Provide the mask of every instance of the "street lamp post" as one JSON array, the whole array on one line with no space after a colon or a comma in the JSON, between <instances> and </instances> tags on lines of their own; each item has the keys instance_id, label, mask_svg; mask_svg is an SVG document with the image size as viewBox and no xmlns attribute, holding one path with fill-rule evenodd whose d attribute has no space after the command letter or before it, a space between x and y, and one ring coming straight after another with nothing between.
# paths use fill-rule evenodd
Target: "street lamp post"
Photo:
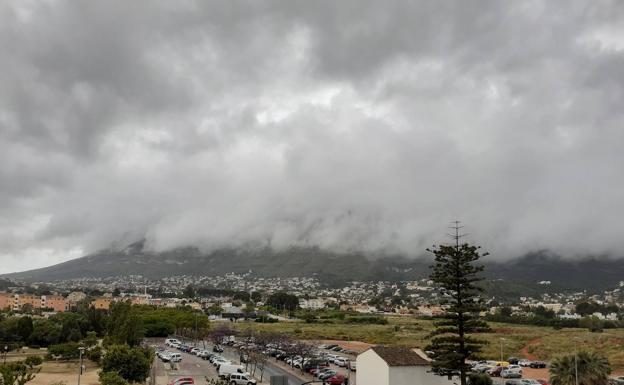
<instances>
[{"instance_id":1,"label":"street lamp post","mask_svg":"<svg viewBox=\"0 0 624 385\"><path fill-rule=\"evenodd\" d=\"M575 357L575 385L578 385L578 348L577 344L578 340L578 337L574 337L575 351L574 355Z\"/></svg>"},{"instance_id":2,"label":"street lamp post","mask_svg":"<svg viewBox=\"0 0 624 385\"><path fill-rule=\"evenodd\" d=\"M8 345L5 345L4 348L4 362L2 363L6 364L6 362L8 351Z\"/></svg>"},{"instance_id":3,"label":"street lamp post","mask_svg":"<svg viewBox=\"0 0 624 385\"><path fill-rule=\"evenodd\" d=\"M80 385L80 379L82 374L83 366L83 356L85 349L84 347L79 347L79 369L77 385Z\"/></svg>"},{"instance_id":4,"label":"street lamp post","mask_svg":"<svg viewBox=\"0 0 624 385\"><path fill-rule=\"evenodd\" d=\"M506 339L504 338L500 338L500 360L502 363L503 359L503 341Z\"/></svg>"}]
</instances>

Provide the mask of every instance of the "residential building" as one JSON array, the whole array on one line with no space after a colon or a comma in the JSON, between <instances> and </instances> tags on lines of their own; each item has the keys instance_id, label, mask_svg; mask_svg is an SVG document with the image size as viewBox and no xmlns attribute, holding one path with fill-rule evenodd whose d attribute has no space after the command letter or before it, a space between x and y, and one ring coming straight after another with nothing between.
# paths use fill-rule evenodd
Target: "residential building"
<instances>
[{"instance_id":1,"label":"residential building","mask_svg":"<svg viewBox=\"0 0 624 385\"><path fill-rule=\"evenodd\" d=\"M300 299L299 306L303 309L322 309L326 307L325 302L324 300L319 298L314 298L316 299Z\"/></svg>"},{"instance_id":2,"label":"residential building","mask_svg":"<svg viewBox=\"0 0 624 385\"><path fill-rule=\"evenodd\" d=\"M6 310L7 308L11 308L13 307L13 303L14 295L11 293L0 293L0 310Z\"/></svg>"},{"instance_id":3,"label":"residential building","mask_svg":"<svg viewBox=\"0 0 624 385\"><path fill-rule=\"evenodd\" d=\"M76 291L69 293L66 298L66 301L68 305L68 307L72 307L76 306L79 302L84 300L88 297L87 296L84 292L77 291Z\"/></svg>"},{"instance_id":4,"label":"residential building","mask_svg":"<svg viewBox=\"0 0 624 385\"><path fill-rule=\"evenodd\" d=\"M40 296L29 294L20 294L15 296L16 299L14 303L14 310L18 311L22 309L26 305L30 305L34 309L38 309L42 307L42 300Z\"/></svg>"},{"instance_id":5,"label":"residential building","mask_svg":"<svg viewBox=\"0 0 624 385\"><path fill-rule=\"evenodd\" d=\"M454 383L446 377L437 376L431 373L430 359L418 349L411 349L404 347L373 346L359 355L356 362L357 364L356 381L358 385L451 385Z\"/></svg>"},{"instance_id":6,"label":"residential building","mask_svg":"<svg viewBox=\"0 0 624 385\"><path fill-rule=\"evenodd\" d=\"M42 308L46 308L54 310L56 312L64 312L67 308L67 304L65 298L59 295L45 295L41 297Z\"/></svg>"},{"instance_id":7,"label":"residential building","mask_svg":"<svg viewBox=\"0 0 624 385\"><path fill-rule=\"evenodd\" d=\"M91 305L96 309L104 310L108 310L109 309L112 302L113 302L113 298L109 297L101 297L94 299L91 303Z\"/></svg>"}]
</instances>

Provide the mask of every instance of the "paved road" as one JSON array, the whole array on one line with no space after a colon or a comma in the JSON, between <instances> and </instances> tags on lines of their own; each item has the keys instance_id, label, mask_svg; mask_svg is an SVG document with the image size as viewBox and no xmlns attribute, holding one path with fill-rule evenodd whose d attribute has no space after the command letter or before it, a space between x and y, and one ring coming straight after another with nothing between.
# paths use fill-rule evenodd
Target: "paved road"
<instances>
[{"instance_id":1,"label":"paved road","mask_svg":"<svg viewBox=\"0 0 624 385\"><path fill-rule=\"evenodd\" d=\"M167 385L172 379L180 377L193 377L195 380L195 384L201 385L207 383L205 378L217 378L217 373L215 367L208 361L203 360L193 355L182 353L182 362L176 364L177 369L172 369L170 364L162 362L160 359L156 358L155 367L156 373L157 385Z\"/></svg>"},{"instance_id":2,"label":"paved road","mask_svg":"<svg viewBox=\"0 0 624 385\"><path fill-rule=\"evenodd\" d=\"M263 380L266 382L269 382L270 376L287 376L288 380L288 385L300 385L304 380L284 370L278 366L268 358L263 376ZM228 359L234 362L239 363L239 356L238 352L234 349L230 348L226 348L222 355ZM257 370L256 375L258 378L259 374Z\"/></svg>"}]
</instances>

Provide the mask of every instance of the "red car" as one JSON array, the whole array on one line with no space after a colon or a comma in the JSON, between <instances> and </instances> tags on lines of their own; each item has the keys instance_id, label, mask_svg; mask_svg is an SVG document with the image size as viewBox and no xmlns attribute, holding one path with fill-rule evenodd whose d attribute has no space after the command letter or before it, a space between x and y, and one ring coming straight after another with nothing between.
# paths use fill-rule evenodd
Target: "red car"
<instances>
[{"instance_id":1,"label":"red car","mask_svg":"<svg viewBox=\"0 0 624 385\"><path fill-rule=\"evenodd\" d=\"M326 383L330 385L341 385L345 384L347 378L345 376L338 374L335 375L325 380Z\"/></svg>"},{"instance_id":2,"label":"red car","mask_svg":"<svg viewBox=\"0 0 624 385\"><path fill-rule=\"evenodd\" d=\"M194 385L195 383L193 378L191 377L181 377L171 381L168 385Z\"/></svg>"}]
</instances>

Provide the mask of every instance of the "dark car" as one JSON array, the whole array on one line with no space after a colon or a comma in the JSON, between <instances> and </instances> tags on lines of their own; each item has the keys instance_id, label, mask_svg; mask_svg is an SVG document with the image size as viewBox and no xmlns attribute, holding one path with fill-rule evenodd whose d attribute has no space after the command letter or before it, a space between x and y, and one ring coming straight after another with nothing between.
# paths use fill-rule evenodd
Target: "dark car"
<instances>
[{"instance_id":1,"label":"dark car","mask_svg":"<svg viewBox=\"0 0 624 385\"><path fill-rule=\"evenodd\" d=\"M225 351L224 350L221 346L217 345L216 344L213 348L213 352L221 353Z\"/></svg>"},{"instance_id":2,"label":"dark car","mask_svg":"<svg viewBox=\"0 0 624 385\"><path fill-rule=\"evenodd\" d=\"M519 361L519 359L515 357L509 357L507 360L508 363L509 361L509 364L514 365L518 365Z\"/></svg>"},{"instance_id":3,"label":"dark car","mask_svg":"<svg viewBox=\"0 0 624 385\"><path fill-rule=\"evenodd\" d=\"M509 379L504 382L504 385L525 385L521 379Z\"/></svg>"},{"instance_id":4,"label":"dark car","mask_svg":"<svg viewBox=\"0 0 624 385\"><path fill-rule=\"evenodd\" d=\"M319 368L329 367L329 363L325 360L319 360L313 359L304 364L303 370L306 372L309 372L314 369Z\"/></svg>"},{"instance_id":5,"label":"dark car","mask_svg":"<svg viewBox=\"0 0 624 385\"><path fill-rule=\"evenodd\" d=\"M530 367L533 368L546 368L547 366L547 364L545 362L541 361L534 361L530 363Z\"/></svg>"},{"instance_id":6,"label":"dark car","mask_svg":"<svg viewBox=\"0 0 624 385\"><path fill-rule=\"evenodd\" d=\"M495 377L500 377L502 372L505 368L501 366L498 366L496 367L486 371L490 376Z\"/></svg>"}]
</instances>

